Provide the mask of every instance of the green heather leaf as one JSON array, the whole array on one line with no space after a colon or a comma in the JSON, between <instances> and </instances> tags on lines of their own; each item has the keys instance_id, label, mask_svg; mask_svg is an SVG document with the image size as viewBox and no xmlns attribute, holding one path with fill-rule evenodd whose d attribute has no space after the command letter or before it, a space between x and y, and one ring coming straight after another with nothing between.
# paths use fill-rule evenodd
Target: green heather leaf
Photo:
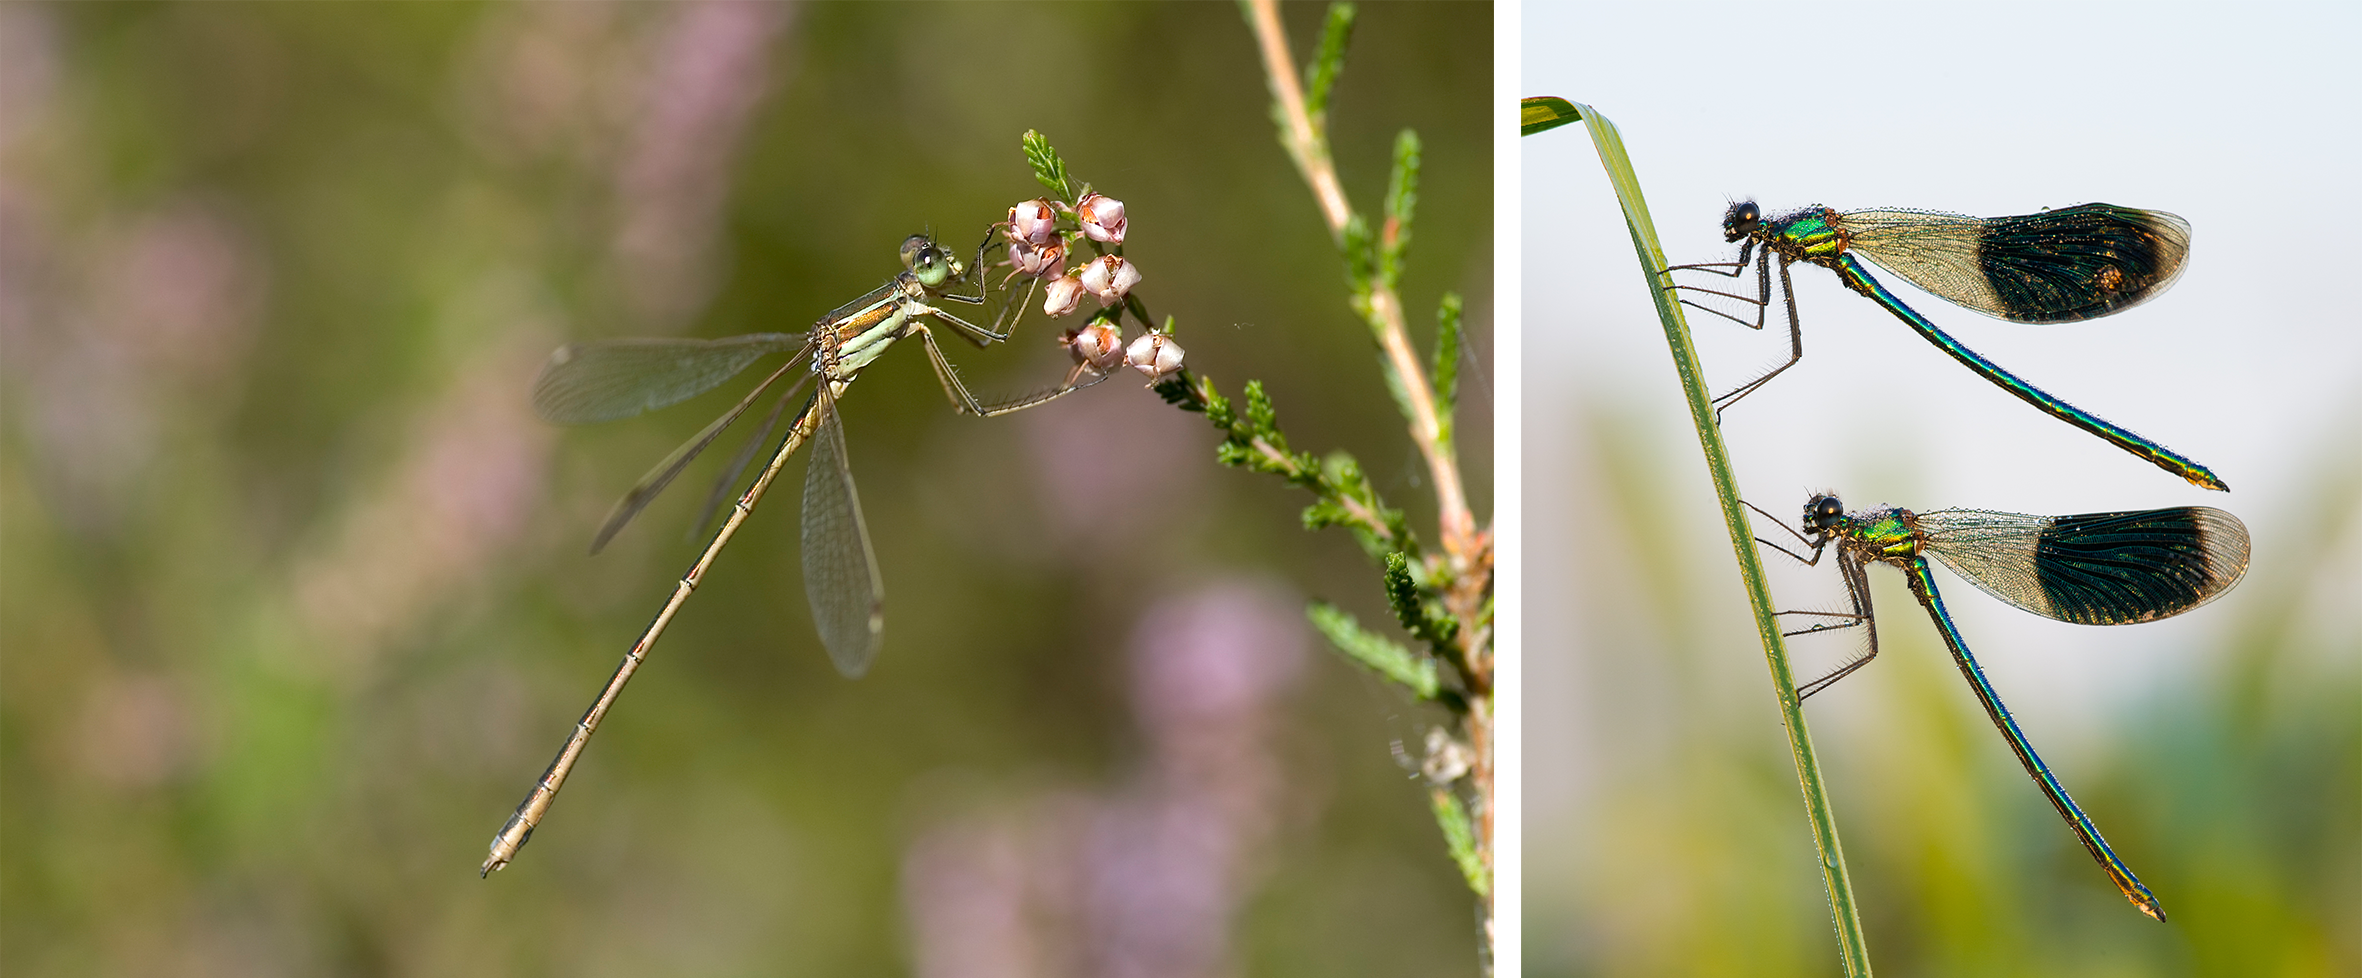
<instances>
[{"instance_id":1,"label":"green heather leaf","mask_svg":"<svg viewBox=\"0 0 2362 978\"><path fill-rule=\"evenodd\" d=\"M1431 787L1431 803L1438 824L1444 834L1449 852L1472 890L1481 897L1489 895L1489 875L1477 850L1473 820L1457 794L1446 786Z\"/></svg>"},{"instance_id":2,"label":"green heather leaf","mask_svg":"<svg viewBox=\"0 0 2362 978\"><path fill-rule=\"evenodd\" d=\"M1340 244L1348 285L1356 297L1357 308L1361 307L1361 297L1369 292L1376 261L1374 239L1366 220L1357 212L1348 217Z\"/></svg>"},{"instance_id":3,"label":"green heather leaf","mask_svg":"<svg viewBox=\"0 0 2362 978\"><path fill-rule=\"evenodd\" d=\"M1037 131L1028 129L1023 138L1024 152L1038 182L1050 190L1059 201L1070 202L1074 199L1066 170L1062 160L1047 138Z\"/></svg>"},{"instance_id":4,"label":"green heather leaf","mask_svg":"<svg viewBox=\"0 0 2362 978\"><path fill-rule=\"evenodd\" d=\"M1452 446L1457 392L1457 377L1462 338L1461 329L1462 299L1457 293L1446 293L1440 301L1437 313L1438 329L1431 372L1438 404L1437 410L1442 442L1448 452Z\"/></svg>"},{"instance_id":5,"label":"green heather leaf","mask_svg":"<svg viewBox=\"0 0 2362 978\"><path fill-rule=\"evenodd\" d=\"M1276 427L1276 412L1265 391L1260 380L1250 380L1246 386L1245 393L1248 405L1246 420L1250 431L1256 435L1272 439L1275 445L1285 446Z\"/></svg>"},{"instance_id":6,"label":"green heather leaf","mask_svg":"<svg viewBox=\"0 0 2362 978\"><path fill-rule=\"evenodd\" d=\"M1326 15L1321 42L1314 60L1306 69L1306 111L1324 134L1326 130L1324 115L1333 86L1343 67L1345 52L1355 19L1356 9L1349 2L1330 5Z\"/></svg>"},{"instance_id":7,"label":"green heather leaf","mask_svg":"<svg viewBox=\"0 0 2362 978\"><path fill-rule=\"evenodd\" d=\"M1418 583L1414 579L1407 555L1401 552L1392 552L1385 555L1384 582L1389 604L1403 628L1415 634L1420 634L1423 617Z\"/></svg>"},{"instance_id":8,"label":"green heather leaf","mask_svg":"<svg viewBox=\"0 0 2362 978\"><path fill-rule=\"evenodd\" d=\"M1368 494L1366 481L1355 457L1346 450L1334 450L1322 459L1320 469L1322 476L1343 495L1358 496Z\"/></svg>"},{"instance_id":9,"label":"green heather leaf","mask_svg":"<svg viewBox=\"0 0 2362 978\"><path fill-rule=\"evenodd\" d=\"M1237 421L1230 401L1219 394L1211 378L1201 379L1200 394L1204 405L1203 409L1211 423L1227 433L1236 427Z\"/></svg>"},{"instance_id":10,"label":"green heather leaf","mask_svg":"<svg viewBox=\"0 0 2362 978\"><path fill-rule=\"evenodd\" d=\"M1416 205L1422 146L1416 132L1406 128L1398 134L1384 213L1393 234L1381 241L1382 251L1379 260L1379 279L1386 288L1393 288L1398 283L1403 262L1412 238L1412 221Z\"/></svg>"},{"instance_id":11,"label":"green heather leaf","mask_svg":"<svg viewBox=\"0 0 2362 978\"><path fill-rule=\"evenodd\" d=\"M1306 530L1317 530L1351 523L1353 519L1352 513L1342 505L1332 500L1323 499L1306 506L1301 515L1302 524Z\"/></svg>"},{"instance_id":12,"label":"green heather leaf","mask_svg":"<svg viewBox=\"0 0 2362 978\"><path fill-rule=\"evenodd\" d=\"M1406 687L1421 699L1434 700L1440 688L1437 665L1431 657L1418 654L1391 640L1363 629L1352 615L1326 602L1313 601L1307 605L1307 618L1341 653L1384 677Z\"/></svg>"}]
</instances>

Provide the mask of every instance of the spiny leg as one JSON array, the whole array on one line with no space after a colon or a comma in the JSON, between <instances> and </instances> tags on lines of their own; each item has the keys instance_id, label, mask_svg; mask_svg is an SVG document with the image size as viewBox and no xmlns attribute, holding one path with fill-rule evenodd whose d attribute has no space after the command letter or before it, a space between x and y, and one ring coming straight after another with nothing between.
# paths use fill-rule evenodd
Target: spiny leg
<instances>
[{"instance_id":1,"label":"spiny leg","mask_svg":"<svg viewBox=\"0 0 2362 978\"><path fill-rule=\"evenodd\" d=\"M1752 237L1743 242L1741 252L1737 259L1731 262L1707 263L1696 263L1668 266L1662 271L1669 272L1680 270L1698 270L1727 277L1737 278L1742 274L1757 243ZM1667 286L1667 288L1684 288L1679 286Z\"/></svg>"},{"instance_id":2,"label":"spiny leg","mask_svg":"<svg viewBox=\"0 0 2362 978\"><path fill-rule=\"evenodd\" d=\"M1757 316L1751 321L1682 297L1675 297L1680 303L1755 330L1762 330L1772 301L1770 260L1774 250L1766 248L1754 253L1754 263L1758 284L1757 294L1752 297L1741 294L1672 283L1662 287L1669 291L1679 290L1723 297L1757 306ZM1799 361L1802 355L1801 329L1794 301L1789 256L1780 255L1779 276L1791 334L1791 355L1788 360L1764 374L1712 400L1718 425L1723 411ZM1754 241L1750 240L1743 245L1740 259L1729 263L1702 263L1667 267L1664 271L1694 270L1736 278L1744 273Z\"/></svg>"},{"instance_id":3,"label":"spiny leg","mask_svg":"<svg viewBox=\"0 0 2362 978\"><path fill-rule=\"evenodd\" d=\"M1774 523L1810 549L1813 555L1809 558L1789 550L1777 543L1758 537L1753 538L1758 543L1778 551L1807 566L1816 566L1830 540L1826 535L1813 539L1782 522L1780 518L1742 499L1742 504Z\"/></svg>"},{"instance_id":4,"label":"spiny leg","mask_svg":"<svg viewBox=\"0 0 2362 978\"><path fill-rule=\"evenodd\" d=\"M1759 311L1753 322L1676 295L1677 302L1755 330L1761 330L1770 301L1768 261L1772 251L1768 248L1756 254L1750 263L1749 254L1755 243L1752 239L1742 245L1741 254L1737 261L1726 263L1703 263L1669 266L1663 271L1668 274L1675 271L1694 270L1734 278L1742 276L1748 265L1753 264L1756 268L1759 285L1758 294L1751 298L1741 294L1669 282L1661 288L1670 292L1686 291L1724 297L1756 306Z\"/></svg>"},{"instance_id":5,"label":"spiny leg","mask_svg":"<svg viewBox=\"0 0 2362 978\"><path fill-rule=\"evenodd\" d=\"M1854 608L1853 612L1786 611L1774 612L1775 616L1797 615L1847 619L1843 624L1824 624L1782 633L1785 638L1860 626L1867 627L1867 652L1833 671L1797 687L1799 700L1807 698L1866 665L1876 657L1878 650L1875 625L1872 615L1866 577L1859 562L1840 549L1838 564ZM1756 541L1808 566L1816 565L1830 541L1830 537L1809 538L1752 504L1742 501L1744 505L1775 522L1795 537L1811 545L1812 557L1807 558L1761 537L1755 537Z\"/></svg>"},{"instance_id":6,"label":"spiny leg","mask_svg":"<svg viewBox=\"0 0 2362 978\"><path fill-rule=\"evenodd\" d=\"M1879 649L1866 574L1860 561L1841 550L1838 563L1854 607L1852 614L1824 613L1834 616L1855 618L1851 624L1807 629L1793 635L1851 627L1856 623L1866 628L1866 650L1863 654L1820 677L1799 686L1796 691L1800 701L1828 688L1852 673L1864 667L1877 657Z\"/></svg>"},{"instance_id":7,"label":"spiny leg","mask_svg":"<svg viewBox=\"0 0 2362 978\"><path fill-rule=\"evenodd\" d=\"M979 327L953 314L928 304L913 303L912 316L927 315L948 326L953 327L953 331L979 348L983 348L994 342L1007 340L1010 334ZM970 297L946 294L940 297L973 305L982 305L986 300L980 297Z\"/></svg>"},{"instance_id":8,"label":"spiny leg","mask_svg":"<svg viewBox=\"0 0 2362 978\"><path fill-rule=\"evenodd\" d=\"M1794 298L1790 270L1791 261L1783 255L1778 266L1782 292L1791 334L1791 356L1787 361L1742 386L1714 399L1717 425L1720 424L1722 413L1746 395L1753 392L1801 360L1802 354L1801 329ZM1768 277L1766 277L1764 290L1768 304Z\"/></svg>"},{"instance_id":9,"label":"spiny leg","mask_svg":"<svg viewBox=\"0 0 2362 978\"><path fill-rule=\"evenodd\" d=\"M1034 407L1106 379L1104 375L1096 376L1088 382L1077 384L1078 372L1071 370L1066 381L1054 388L1005 403L986 405L976 399L958 378L956 368L945 355L929 330L922 324L913 323L913 330L919 337L947 397L958 411L982 417L992 417Z\"/></svg>"}]
</instances>

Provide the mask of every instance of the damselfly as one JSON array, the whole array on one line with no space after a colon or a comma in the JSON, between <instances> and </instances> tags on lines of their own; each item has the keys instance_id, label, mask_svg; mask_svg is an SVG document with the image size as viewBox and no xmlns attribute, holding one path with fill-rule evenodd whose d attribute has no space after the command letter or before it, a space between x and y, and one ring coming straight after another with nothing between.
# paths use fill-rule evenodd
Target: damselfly
<instances>
[{"instance_id":1,"label":"damselfly","mask_svg":"<svg viewBox=\"0 0 2362 978\"><path fill-rule=\"evenodd\" d=\"M2023 323L2059 323L2095 318L2126 309L2165 291L2180 274L2189 246L2190 226L2176 215L2095 202L2027 215L1985 218L1929 211L1888 209L1841 212L1818 206L1767 219L1752 200L1731 205L1722 224L1727 242L1745 241L1736 262L1670 266L1666 271L1701 270L1737 278L1753 260L1759 286L1755 297L1682 285L1665 287L1722 296L1757 306L1753 323L1683 298L1682 303L1760 329L1771 301L1770 260L1775 253L1791 331L1791 357L1781 365L1715 400L1724 409L1802 359L1801 333L1788 268L1798 260L1829 267L1847 287L1869 297L1965 366L2033 406L2204 488L2227 490L2227 485L2203 465L2048 394L1962 345L1888 291L1853 256L1859 254L1931 293L1986 315Z\"/></svg>"},{"instance_id":2,"label":"damselfly","mask_svg":"<svg viewBox=\"0 0 2362 978\"><path fill-rule=\"evenodd\" d=\"M775 384L803 364L807 366L777 399L762 429L723 473L707 502L708 519L806 383L818 379L764 470L738 497L729 514L573 730L563 747L492 843L481 872L486 875L509 862L541 821L590 738L654 643L795 451L810 443L803 500L801 555L805 589L816 629L836 668L849 678L863 675L878 652L884 623L882 584L846 455L839 405L853 380L892 345L915 336L923 346L947 397L961 412L989 416L1033 407L1101 379L1078 369L1054 387L1014 401L985 404L967 391L925 321L930 319L980 347L1008 338L1007 328L1023 308L1007 304L989 328L975 325L934 304L949 301L983 306L991 291L981 284L982 252L970 267L924 235L914 235L900 247L904 270L890 282L826 315L807 334L756 334L716 339L626 339L568 345L555 352L536 381L533 397L537 413L554 423L583 424L619 419L681 401L720 385L769 353L794 353L738 403L652 469L615 507L594 540L594 553Z\"/></svg>"},{"instance_id":3,"label":"damselfly","mask_svg":"<svg viewBox=\"0 0 2362 978\"><path fill-rule=\"evenodd\" d=\"M1927 558L1932 556L1982 590L2016 607L2061 621L2104 625L2129 624L2171 617L2209 602L2237 584L2249 564L2249 536L2239 519L2217 508L2192 507L2048 517L1978 510L1948 509L1922 513L1887 507L1847 514L1835 495L1817 494L1806 503L1802 532L1789 531L1810 547L1810 558L1757 539L1807 564L1817 564L1827 545L1837 544L1837 563L1852 602L1852 612L1781 612L1843 619L1786 634L1790 636L1859 625L1867 631L1867 654L1797 689L1800 699L1820 691L1868 663L1878 652L1865 566L1884 562L1900 568L1987 714L2040 789L2122 893L2143 912L2162 922L2164 908L2115 853L2038 755L1972 656L1941 601Z\"/></svg>"}]
</instances>

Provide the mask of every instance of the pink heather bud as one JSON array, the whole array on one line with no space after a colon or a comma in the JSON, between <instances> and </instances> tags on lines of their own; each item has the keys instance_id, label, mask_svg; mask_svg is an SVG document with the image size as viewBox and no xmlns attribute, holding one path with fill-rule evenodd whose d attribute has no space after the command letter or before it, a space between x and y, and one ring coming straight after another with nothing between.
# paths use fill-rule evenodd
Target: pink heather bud
<instances>
[{"instance_id":1,"label":"pink heather bud","mask_svg":"<svg viewBox=\"0 0 2362 978\"><path fill-rule=\"evenodd\" d=\"M1105 322L1097 322L1081 329L1067 331L1064 342L1077 362L1088 366L1095 372L1104 374L1121 365L1126 357L1119 329Z\"/></svg>"},{"instance_id":2,"label":"pink heather bud","mask_svg":"<svg viewBox=\"0 0 2362 978\"><path fill-rule=\"evenodd\" d=\"M1182 367L1184 351L1167 333L1150 332L1134 340L1126 352L1126 361L1148 378L1151 385L1162 382L1166 377L1178 371Z\"/></svg>"},{"instance_id":3,"label":"pink heather bud","mask_svg":"<svg viewBox=\"0 0 2362 978\"><path fill-rule=\"evenodd\" d=\"M1082 286L1099 299L1103 306L1113 305L1121 301L1131 288L1140 281L1141 276L1135 267L1119 256L1108 255L1091 262L1081 272Z\"/></svg>"},{"instance_id":4,"label":"pink heather bud","mask_svg":"<svg viewBox=\"0 0 2362 978\"><path fill-rule=\"evenodd\" d=\"M1055 318L1074 312L1085 289L1081 281L1075 275L1063 275L1050 281L1045 291L1046 295L1043 310L1046 316Z\"/></svg>"},{"instance_id":5,"label":"pink heather bud","mask_svg":"<svg viewBox=\"0 0 2362 978\"><path fill-rule=\"evenodd\" d=\"M1015 273L1037 277L1046 277L1059 271L1066 252L1064 243L1054 238L1050 241L1041 245L1021 240L1012 242L1009 246L1009 258Z\"/></svg>"},{"instance_id":6,"label":"pink heather bud","mask_svg":"<svg viewBox=\"0 0 2362 978\"><path fill-rule=\"evenodd\" d=\"M1039 198L1023 202L1010 208L1007 235L1014 242L1023 242L1035 245L1045 244L1056 232L1056 208L1046 199Z\"/></svg>"},{"instance_id":7,"label":"pink heather bud","mask_svg":"<svg viewBox=\"0 0 2362 978\"><path fill-rule=\"evenodd\" d=\"M1124 239L1126 227L1124 206L1121 201L1089 192L1076 204L1075 211L1085 234L1093 240L1121 245Z\"/></svg>"}]
</instances>

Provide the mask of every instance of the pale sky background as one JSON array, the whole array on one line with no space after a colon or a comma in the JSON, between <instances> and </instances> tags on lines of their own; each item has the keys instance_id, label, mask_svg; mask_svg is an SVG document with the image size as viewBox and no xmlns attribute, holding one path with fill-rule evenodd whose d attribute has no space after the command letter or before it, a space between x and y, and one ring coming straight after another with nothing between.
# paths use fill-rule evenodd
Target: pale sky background
<instances>
[{"instance_id":1,"label":"pale sky background","mask_svg":"<svg viewBox=\"0 0 2362 978\"><path fill-rule=\"evenodd\" d=\"M2353 253L2362 120L2352 39L2362 33L2356 5L1853 5L1524 5L1522 93L1588 103L1620 128L1671 263L1731 260L1718 223L1729 200L1756 198L1771 215L1806 206L1927 208L1994 217L2095 200L2174 212L2195 226L2190 263L2173 289L2132 311L2079 324L2028 327L1976 315L1872 270L1908 303L1974 349L2054 394L2211 466L2233 492L2206 492L2031 408L1958 365L1822 267L1793 266L1806 359L1725 418L1742 493L1785 519L1816 489L1837 489L1849 506L1978 507L2048 515L2206 503L2234 511L2252 530L2256 564L2240 590L2174 621L2124 628L2071 627L2014 610L1939 571L1946 602L1985 666L2053 765L2072 770L2079 745L2171 684L2194 682L2247 594L2278 586L2271 555L2309 531L2284 512L2319 509L2330 458L2351 459L2362 426L2362 334ZM1649 655L1648 636L1599 648L1600 622L1636 584L1628 552L1597 545L1610 496L1595 465L1604 429L1668 489L1648 516L1681 525L1659 532L1698 572L1677 582L1714 616L1699 627L1729 648L1710 668L1750 687L1778 738L1765 671L1662 334L1594 146L1579 124L1523 139L1525 827L1528 899L1546 898L1550 867L1580 849L1598 797L1592 780L1619 659ZM1692 312L1710 391L1723 393L1785 357L1784 323L1759 334ZM2353 634L2362 615L2362 557L2316 587L2316 626ZM1808 709L1824 757L1860 730L1860 674ZM1843 591L1829 566L1790 573L1767 559L1781 607L1835 608ZM1931 631L1890 570L1877 570L1883 634Z\"/></svg>"}]
</instances>

